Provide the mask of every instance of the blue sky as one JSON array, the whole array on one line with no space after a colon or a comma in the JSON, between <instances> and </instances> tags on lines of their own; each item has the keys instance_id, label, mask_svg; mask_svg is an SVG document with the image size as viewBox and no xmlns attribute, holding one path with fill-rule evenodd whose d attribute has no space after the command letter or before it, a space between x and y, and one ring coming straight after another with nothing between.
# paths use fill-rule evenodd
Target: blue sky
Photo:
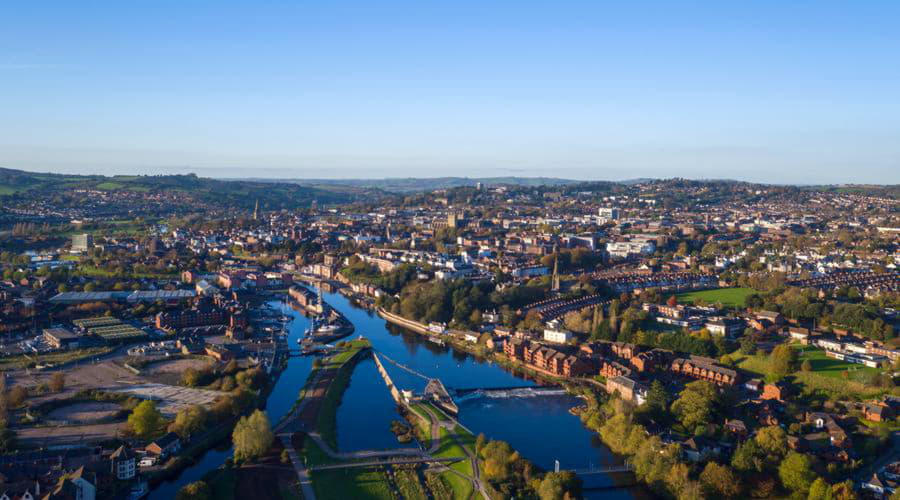
<instances>
[{"instance_id":1,"label":"blue sky","mask_svg":"<svg viewBox=\"0 0 900 500\"><path fill-rule=\"evenodd\" d=\"M418 2L136 1L120 2L7 2L0 5L0 166L32 170L107 174L191 172L214 177L361 177L538 175L588 179L651 177L733 178L776 183L900 182L900 2L528 2Z\"/></svg>"}]
</instances>

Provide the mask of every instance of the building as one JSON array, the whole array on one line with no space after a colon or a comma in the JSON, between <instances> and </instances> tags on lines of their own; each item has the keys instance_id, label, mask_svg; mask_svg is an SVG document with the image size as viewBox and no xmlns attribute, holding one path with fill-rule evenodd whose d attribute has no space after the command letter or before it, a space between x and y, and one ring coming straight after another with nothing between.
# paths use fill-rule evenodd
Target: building
<instances>
[{"instance_id":1,"label":"building","mask_svg":"<svg viewBox=\"0 0 900 500\"><path fill-rule=\"evenodd\" d=\"M52 347L56 349L77 349L80 344L80 339L77 335L65 328L51 328L43 330L43 336L45 340Z\"/></svg>"},{"instance_id":2,"label":"building","mask_svg":"<svg viewBox=\"0 0 900 500\"><path fill-rule=\"evenodd\" d=\"M787 384L780 383L768 384L770 383L765 384L761 398L764 400L776 400L782 402L785 400L789 393Z\"/></svg>"},{"instance_id":3,"label":"building","mask_svg":"<svg viewBox=\"0 0 900 500\"><path fill-rule=\"evenodd\" d=\"M151 443L145 447L146 451L162 457L166 457L178 452L181 447L181 441L177 434L169 432L157 440Z\"/></svg>"},{"instance_id":4,"label":"building","mask_svg":"<svg viewBox=\"0 0 900 500\"><path fill-rule=\"evenodd\" d=\"M744 325L741 320L733 318L721 318L723 319L714 320L706 322L704 326L711 333L729 338L733 338L739 335L744 330Z\"/></svg>"},{"instance_id":5,"label":"building","mask_svg":"<svg viewBox=\"0 0 900 500\"><path fill-rule=\"evenodd\" d=\"M85 478L84 466L78 468L75 472L62 479L54 489L42 498L42 500L95 500L96 496L96 486Z\"/></svg>"},{"instance_id":6,"label":"building","mask_svg":"<svg viewBox=\"0 0 900 500\"><path fill-rule=\"evenodd\" d=\"M648 391L647 387L640 383L626 376L615 376L607 379L606 386L606 391L611 394L617 392L622 399L634 402L639 405L645 402Z\"/></svg>"},{"instance_id":7,"label":"building","mask_svg":"<svg viewBox=\"0 0 900 500\"><path fill-rule=\"evenodd\" d=\"M602 207L598 209L598 216L602 219L609 221L614 221L619 220L620 216L620 212L618 208L612 208Z\"/></svg>"},{"instance_id":8,"label":"building","mask_svg":"<svg viewBox=\"0 0 900 500\"><path fill-rule=\"evenodd\" d=\"M72 241L71 250L79 252L86 252L94 247L93 235L86 233L84 234L80 234L72 236Z\"/></svg>"},{"instance_id":9,"label":"building","mask_svg":"<svg viewBox=\"0 0 900 500\"><path fill-rule=\"evenodd\" d=\"M566 344L572 337L571 332L565 330L549 329L549 328L544 330L544 335L543 337L545 341L560 344Z\"/></svg>"},{"instance_id":10,"label":"building","mask_svg":"<svg viewBox=\"0 0 900 500\"><path fill-rule=\"evenodd\" d=\"M703 380L722 386L733 386L737 381L738 375L736 371L715 364L714 360L697 356L692 356L688 359L680 358L674 360L670 368L674 373L696 379Z\"/></svg>"},{"instance_id":11,"label":"building","mask_svg":"<svg viewBox=\"0 0 900 500\"><path fill-rule=\"evenodd\" d=\"M129 480L135 477L136 471L136 458L135 454L124 446L121 446L110 455L111 473L119 480Z\"/></svg>"}]
</instances>

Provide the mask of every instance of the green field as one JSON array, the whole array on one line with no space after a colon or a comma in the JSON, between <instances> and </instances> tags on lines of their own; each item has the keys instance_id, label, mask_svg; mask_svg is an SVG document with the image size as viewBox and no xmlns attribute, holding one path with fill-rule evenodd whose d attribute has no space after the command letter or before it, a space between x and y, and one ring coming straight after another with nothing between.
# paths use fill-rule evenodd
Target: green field
<instances>
[{"instance_id":1,"label":"green field","mask_svg":"<svg viewBox=\"0 0 900 500\"><path fill-rule=\"evenodd\" d=\"M711 304L721 303L723 306L740 308L745 307L745 299L756 291L750 288L720 288L718 289L682 293L677 295L677 299L680 303L691 304L701 301Z\"/></svg>"},{"instance_id":2,"label":"green field","mask_svg":"<svg viewBox=\"0 0 900 500\"><path fill-rule=\"evenodd\" d=\"M373 469L350 468L341 470L314 471L312 475L315 494L317 498L338 500L362 498L371 499L382 499L389 500L393 498L387 477L382 469Z\"/></svg>"},{"instance_id":3,"label":"green field","mask_svg":"<svg viewBox=\"0 0 900 500\"><path fill-rule=\"evenodd\" d=\"M855 379L858 374L869 376L878 373L878 369L868 367L860 364L850 363L836 359L827 357L824 350L816 348L803 347L804 351L800 355L800 362L809 360L813 373L829 377L843 379L843 372L850 372Z\"/></svg>"},{"instance_id":4,"label":"green field","mask_svg":"<svg viewBox=\"0 0 900 500\"><path fill-rule=\"evenodd\" d=\"M798 371L793 373L794 382L802 386L805 392L817 391L823 391L835 397L845 399L863 399L875 397L883 393L884 389L870 385L870 378L879 370L854 363L850 363L827 357L824 350L807 346L793 345L800 352L798 364L808 360L811 366L810 372ZM769 371L769 358L764 355L732 355L737 367L755 377L763 378ZM846 379L843 372L847 372Z\"/></svg>"}]
</instances>

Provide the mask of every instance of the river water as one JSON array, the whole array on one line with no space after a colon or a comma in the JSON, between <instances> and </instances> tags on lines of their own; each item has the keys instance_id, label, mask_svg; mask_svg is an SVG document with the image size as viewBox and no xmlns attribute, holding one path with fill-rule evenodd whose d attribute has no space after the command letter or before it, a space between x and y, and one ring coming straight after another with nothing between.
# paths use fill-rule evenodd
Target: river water
<instances>
[{"instance_id":1,"label":"river water","mask_svg":"<svg viewBox=\"0 0 900 500\"><path fill-rule=\"evenodd\" d=\"M490 397L467 398L460 403L459 420L475 433L484 433L488 438L505 440L525 457L544 469L552 470L557 459L562 469L577 469L616 463L616 459L569 410L581 402L571 395L536 396ZM436 345L420 335L390 325L372 312L354 306L343 295L325 293L325 300L349 319L356 328L354 336L363 335L372 342L374 349L394 360L426 376L440 378L448 388L523 387L534 383L501 367L452 348ZM371 358L366 358L357 365L337 413L337 443L340 450L385 449L408 445L399 445L390 430L390 422L400 418L395 405ZM270 396L265 409L274 424L290 410L311 369L312 357L291 358ZM185 470L179 477L156 488L150 495L150 499L170 499L184 484L201 479L205 473L221 465L231 454L230 446L206 452L199 462ZM602 489L585 491L586 498L628 499L645 496L640 489L615 487L612 477L594 474L585 480L585 486ZM426 380L385 361L385 366L398 388L419 391L424 388ZM295 319L289 325L291 346L302 336L309 321L299 312L287 310Z\"/></svg>"}]
</instances>

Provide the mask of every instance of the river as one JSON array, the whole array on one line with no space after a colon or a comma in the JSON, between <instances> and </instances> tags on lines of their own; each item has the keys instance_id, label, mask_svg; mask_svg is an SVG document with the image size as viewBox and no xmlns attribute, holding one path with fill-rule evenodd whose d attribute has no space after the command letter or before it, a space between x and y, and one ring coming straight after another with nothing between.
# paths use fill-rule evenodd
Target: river
<instances>
[{"instance_id":1,"label":"river","mask_svg":"<svg viewBox=\"0 0 900 500\"><path fill-rule=\"evenodd\" d=\"M580 404L580 400L570 395L527 397L476 397L460 402L459 420L475 433L484 433L488 438L506 440L525 457L547 470L552 470L557 459L564 470L616 463L616 459L569 410ZM390 325L372 312L353 306L346 297L336 293L325 293L325 300L349 319L356 328L354 336L362 335L370 339L375 349L394 360L430 377L440 378L448 388L521 387L535 384L496 365L464 352L432 343L420 335ZM337 413L337 441L340 450L382 449L400 446L390 431L390 422L399 418L396 407L371 359L364 359L357 365ZM312 357L293 357L272 392L265 408L272 422L276 422L290 410L309 373ZM199 462L185 470L179 477L156 488L150 495L150 499L170 499L185 484L198 480L207 472L221 465L232 454L229 447L206 452ZM585 485L604 489L585 492L586 498L628 499L645 496L640 488L617 488L609 476L595 475L585 481ZM422 390L426 381L390 363L384 363L396 385L402 389ZM291 310L294 320L289 324L291 346L302 334L309 322L302 314Z\"/></svg>"}]
</instances>

